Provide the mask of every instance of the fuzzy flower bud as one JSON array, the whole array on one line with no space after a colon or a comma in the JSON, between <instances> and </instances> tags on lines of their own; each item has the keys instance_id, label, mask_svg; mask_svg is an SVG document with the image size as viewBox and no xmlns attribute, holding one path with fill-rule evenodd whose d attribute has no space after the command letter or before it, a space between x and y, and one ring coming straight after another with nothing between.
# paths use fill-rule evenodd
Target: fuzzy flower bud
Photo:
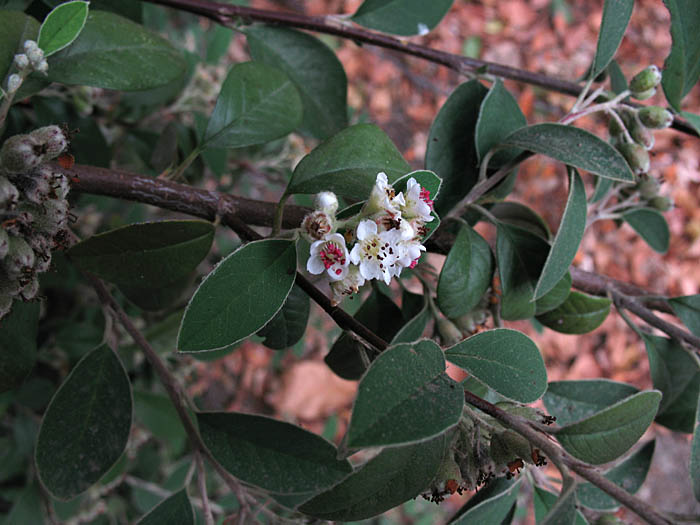
<instances>
[{"instance_id":1,"label":"fuzzy flower bud","mask_svg":"<svg viewBox=\"0 0 700 525\"><path fill-rule=\"evenodd\" d=\"M31 248L23 238L15 236L9 236L9 247L8 252L4 260L6 273L12 278L16 278L22 275L25 271L33 268L35 261L35 255Z\"/></svg>"},{"instance_id":2,"label":"fuzzy flower bud","mask_svg":"<svg viewBox=\"0 0 700 525\"><path fill-rule=\"evenodd\" d=\"M648 106L640 109L638 112L639 119L644 126L651 129L663 129L669 127L673 122L673 114L667 110L658 106Z\"/></svg>"},{"instance_id":3,"label":"fuzzy flower bud","mask_svg":"<svg viewBox=\"0 0 700 525\"><path fill-rule=\"evenodd\" d=\"M27 56L33 67L37 68L37 67L44 59L44 52L39 48L37 47L27 51Z\"/></svg>"},{"instance_id":4,"label":"fuzzy flower bud","mask_svg":"<svg viewBox=\"0 0 700 525\"><path fill-rule=\"evenodd\" d=\"M68 144L67 138L63 130L58 125L50 125L35 130L30 133L30 136L36 140L40 144L44 145L46 160L49 160L54 158L61 154L66 148Z\"/></svg>"},{"instance_id":5,"label":"fuzzy flower bud","mask_svg":"<svg viewBox=\"0 0 700 525\"><path fill-rule=\"evenodd\" d=\"M36 71L46 74L48 71L48 63L46 59L42 59L42 60L38 62L35 66Z\"/></svg>"},{"instance_id":6,"label":"fuzzy flower bud","mask_svg":"<svg viewBox=\"0 0 700 525\"><path fill-rule=\"evenodd\" d=\"M0 175L0 208L6 211L14 208L18 201L19 197L19 190L6 178Z\"/></svg>"},{"instance_id":7,"label":"fuzzy flower bud","mask_svg":"<svg viewBox=\"0 0 700 525\"><path fill-rule=\"evenodd\" d=\"M28 53L34 50L38 49L38 45L36 41L32 40L26 40L23 46L26 53Z\"/></svg>"},{"instance_id":8,"label":"fuzzy flower bud","mask_svg":"<svg viewBox=\"0 0 700 525\"><path fill-rule=\"evenodd\" d=\"M18 90L22 83L22 79L20 75L16 74L13 74L9 76L7 83L7 90L8 94L13 94Z\"/></svg>"},{"instance_id":9,"label":"fuzzy flower bud","mask_svg":"<svg viewBox=\"0 0 700 525\"><path fill-rule=\"evenodd\" d=\"M314 206L316 210L319 210L324 212L331 216L334 215L338 208L338 200L335 194L332 192L325 191L317 194L314 201Z\"/></svg>"},{"instance_id":10,"label":"fuzzy flower bud","mask_svg":"<svg viewBox=\"0 0 700 525\"><path fill-rule=\"evenodd\" d=\"M33 169L40 165L44 159L39 143L34 138L29 135L14 135L5 141L0 151L0 168L10 173L22 173Z\"/></svg>"},{"instance_id":11,"label":"fuzzy flower bud","mask_svg":"<svg viewBox=\"0 0 700 525\"><path fill-rule=\"evenodd\" d=\"M635 98L640 98L636 95L641 93L646 92L658 86L662 79L662 74L656 65L651 65L646 68L637 74L630 80L629 87L630 91L634 94Z\"/></svg>"},{"instance_id":12,"label":"fuzzy flower bud","mask_svg":"<svg viewBox=\"0 0 700 525\"><path fill-rule=\"evenodd\" d=\"M17 67L21 70L26 69L29 65L29 59L26 54L22 53L20 54L16 54L14 57L14 61Z\"/></svg>"}]
</instances>

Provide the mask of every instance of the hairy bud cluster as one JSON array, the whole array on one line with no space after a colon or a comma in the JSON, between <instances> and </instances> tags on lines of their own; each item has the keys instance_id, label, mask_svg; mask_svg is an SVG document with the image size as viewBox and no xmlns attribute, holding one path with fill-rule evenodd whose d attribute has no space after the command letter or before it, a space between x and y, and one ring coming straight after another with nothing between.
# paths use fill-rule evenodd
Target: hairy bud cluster
<instances>
[{"instance_id":1,"label":"hairy bud cluster","mask_svg":"<svg viewBox=\"0 0 700 525\"><path fill-rule=\"evenodd\" d=\"M26 77L31 73L35 71L45 74L48 72L48 63L44 56L44 52L34 40L26 40L23 45L24 53L14 55L14 64L18 71L8 76L6 88L6 92L11 95L17 91Z\"/></svg>"},{"instance_id":2,"label":"hairy bud cluster","mask_svg":"<svg viewBox=\"0 0 700 525\"><path fill-rule=\"evenodd\" d=\"M68 143L65 133L57 126L47 126L25 135L16 135L7 139L0 149L0 318L8 313L15 298L29 300L35 297L39 289L38 274L47 271L50 265L52 249L62 244L69 215L69 207L66 197L69 191L69 180L61 173L56 171L47 163L64 151Z\"/></svg>"}]
</instances>

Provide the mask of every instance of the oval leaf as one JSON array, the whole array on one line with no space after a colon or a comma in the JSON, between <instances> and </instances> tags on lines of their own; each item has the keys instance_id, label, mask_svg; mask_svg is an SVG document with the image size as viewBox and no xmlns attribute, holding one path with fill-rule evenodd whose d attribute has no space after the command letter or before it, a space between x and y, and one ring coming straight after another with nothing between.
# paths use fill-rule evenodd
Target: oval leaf
<instances>
[{"instance_id":1,"label":"oval leaf","mask_svg":"<svg viewBox=\"0 0 700 525\"><path fill-rule=\"evenodd\" d=\"M194 518L194 513L185 488L164 500L155 507L138 522L139 525L159 525L167 523L169 525L192 525L195 523Z\"/></svg>"},{"instance_id":2,"label":"oval leaf","mask_svg":"<svg viewBox=\"0 0 700 525\"><path fill-rule=\"evenodd\" d=\"M276 493L293 494L324 490L334 485L353 471L347 460L336 460L336 447L319 436L292 424L253 414L223 413L198 413L197 418L203 441L212 454L226 470L242 481Z\"/></svg>"},{"instance_id":3,"label":"oval leaf","mask_svg":"<svg viewBox=\"0 0 700 525\"><path fill-rule=\"evenodd\" d=\"M525 403L533 402L543 395L547 387L547 378L545 365L539 350L533 341L523 333L509 329L493 329L475 335L445 350L445 355L448 360L468 372L486 385L505 397Z\"/></svg>"},{"instance_id":4,"label":"oval leaf","mask_svg":"<svg viewBox=\"0 0 700 525\"><path fill-rule=\"evenodd\" d=\"M575 457L583 461L594 464L603 464L618 458L633 446L644 433L654 419L661 399L661 393L654 390L637 393L607 408L588 418L563 427L557 432L556 437L565 450Z\"/></svg>"},{"instance_id":5,"label":"oval leaf","mask_svg":"<svg viewBox=\"0 0 700 525\"><path fill-rule=\"evenodd\" d=\"M593 174L614 180L625 182L634 182L635 178L627 163L620 153L609 144L591 133L580 128L554 123L541 123L522 128L514 132L504 139L502 144L514 146L537 153L543 154L571 166L588 171Z\"/></svg>"},{"instance_id":6,"label":"oval leaf","mask_svg":"<svg viewBox=\"0 0 700 525\"><path fill-rule=\"evenodd\" d=\"M589 78L595 78L606 69L608 65L613 58L619 46L625 32L631 16L634 4L634 0L606 0L604 4L600 30L598 37L596 52L589 74Z\"/></svg>"},{"instance_id":7,"label":"oval leaf","mask_svg":"<svg viewBox=\"0 0 700 525\"><path fill-rule=\"evenodd\" d=\"M544 524L546 518L552 518L549 514L559 501L559 496L536 485L533 496L533 500L536 522L538 524ZM575 510L575 500L568 499L567 501L561 501L566 505L558 508L563 511L560 515L558 511L556 516L562 520L557 522L557 524L587 525L588 522L584 519L581 513ZM566 496L571 499L572 492L569 492Z\"/></svg>"},{"instance_id":8,"label":"oval leaf","mask_svg":"<svg viewBox=\"0 0 700 525\"><path fill-rule=\"evenodd\" d=\"M321 41L309 34L286 28L258 25L244 29L252 58L281 70L289 77L296 87L301 97L303 105L303 118L301 129L319 139L325 139L347 127L347 78L342 65L332 50Z\"/></svg>"},{"instance_id":9,"label":"oval leaf","mask_svg":"<svg viewBox=\"0 0 700 525\"><path fill-rule=\"evenodd\" d=\"M567 299L571 291L572 281L571 275L568 271L563 278L556 284L554 288L543 297L536 301L536 315L541 315L558 307Z\"/></svg>"},{"instance_id":10,"label":"oval leaf","mask_svg":"<svg viewBox=\"0 0 700 525\"><path fill-rule=\"evenodd\" d=\"M570 169L569 180L570 189L565 209L556 235L539 279L535 288L534 299L539 299L553 289L566 274L576 254L585 230L587 213L586 196L584 184L576 170Z\"/></svg>"},{"instance_id":11,"label":"oval leaf","mask_svg":"<svg viewBox=\"0 0 700 525\"><path fill-rule=\"evenodd\" d=\"M681 101L697 82L700 75L700 35L697 30L700 25L700 11L693 0L663 0L671 16L671 28L672 44L670 53L665 61L662 82L663 89L667 100L676 111L680 111Z\"/></svg>"},{"instance_id":12,"label":"oval leaf","mask_svg":"<svg viewBox=\"0 0 700 525\"><path fill-rule=\"evenodd\" d=\"M291 80L281 71L259 62L248 62L235 65L230 71L220 90L214 110L209 121L200 148L235 148L265 143L284 136L293 131L301 123L302 113L302 103L298 92Z\"/></svg>"},{"instance_id":13,"label":"oval leaf","mask_svg":"<svg viewBox=\"0 0 700 525\"><path fill-rule=\"evenodd\" d=\"M358 10L354 14L351 19L359 25L382 32L405 36L420 35L426 34L436 26L445 15L451 6L454 0L435 0L428 2L421 0L365 0Z\"/></svg>"},{"instance_id":14,"label":"oval leaf","mask_svg":"<svg viewBox=\"0 0 700 525\"><path fill-rule=\"evenodd\" d=\"M40 29L37 43L47 57L68 46L76 39L82 30L87 19L89 2L76 0L61 4L51 11L44 20Z\"/></svg>"},{"instance_id":15,"label":"oval leaf","mask_svg":"<svg viewBox=\"0 0 700 525\"><path fill-rule=\"evenodd\" d=\"M623 218L642 238L652 249L660 253L665 253L668 251L670 239L670 233L668 225L662 213L655 209L649 208L640 208L624 213Z\"/></svg>"},{"instance_id":16,"label":"oval leaf","mask_svg":"<svg viewBox=\"0 0 700 525\"><path fill-rule=\"evenodd\" d=\"M629 384L603 379L593 379L589 380L578 380L551 382L543 398L544 405L549 413L556 417L558 425L567 425L591 416L607 407L628 397L638 392L637 388Z\"/></svg>"},{"instance_id":17,"label":"oval leaf","mask_svg":"<svg viewBox=\"0 0 700 525\"><path fill-rule=\"evenodd\" d=\"M308 296L299 286L294 286L288 296L284 304L280 310L257 334L265 339L262 343L269 348L280 350L288 348L294 345L303 337L308 321L310 309L310 301Z\"/></svg>"},{"instance_id":18,"label":"oval leaf","mask_svg":"<svg viewBox=\"0 0 700 525\"><path fill-rule=\"evenodd\" d=\"M534 210L528 206L514 201L504 201L494 203L489 205L488 210L501 222L527 230L545 240L549 241L551 237L551 233L549 227L544 219Z\"/></svg>"},{"instance_id":19,"label":"oval leaf","mask_svg":"<svg viewBox=\"0 0 700 525\"><path fill-rule=\"evenodd\" d=\"M151 289L168 286L190 275L209 252L214 234L214 226L209 222L194 220L165 221L135 224L129 225L96 235L73 246L68 252L69 257L80 268L110 282L129 287L143 287Z\"/></svg>"},{"instance_id":20,"label":"oval leaf","mask_svg":"<svg viewBox=\"0 0 700 525\"><path fill-rule=\"evenodd\" d=\"M471 524L494 525L501 525L510 513L516 502L520 487L520 481L509 481L504 478L498 478L491 481L482 489L476 493L449 523L453 525L467 525Z\"/></svg>"},{"instance_id":21,"label":"oval leaf","mask_svg":"<svg viewBox=\"0 0 700 525\"><path fill-rule=\"evenodd\" d=\"M19 11L5 10L0 9L0 85L4 87L7 85L5 79L13 66L14 54L23 52L23 45L24 41L30 39L35 41L39 30L39 23L33 18Z\"/></svg>"},{"instance_id":22,"label":"oval leaf","mask_svg":"<svg viewBox=\"0 0 700 525\"><path fill-rule=\"evenodd\" d=\"M135 419L145 426L154 437L171 448L174 454L179 454L184 448L187 437L182 423L173 404L167 396L146 391L133 391L134 405L134 413Z\"/></svg>"},{"instance_id":23,"label":"oval leaf","mask_svg":"<svg viewBox=\"0 0 700 525\"><path fill-rule=\"evenodd\" d=\"M178 336L178 350L182 352L193 352L219 349L233 344L253 334L273 318L282 306L294 283L296 272L296 247L293 241L274 239L267 239L246 244L221 261L199 286L186 308Z\"/></svg>"},{"instance_id":24,"label":"oval leaf","mask_svg":"<svg viewBox=\"0 0 700 525\"><path fill-rule=\"evenodd\" d=\"M693 334L700 337L700 294L696 295L675 297L673 298L669 298L668 301L675 313Z\"/></svg>"},{"instance_id":25,"label":"oval leaf","mask_svg":"<svg viewBox=\"0 0 700 525\"><path fill-rule=\"evenodd\" d=\"M572 291L564 302L558 307L542 315L537 316L537 320L545 326L555 331L568 334L582 334L587 333L599 327L606 318L610 310L611 301L607 298L591 296L577 291Z\"/></svg>"},{"instance_id":26,"label":"oval leaf","mask_svg":"<svg viewBox=\"0 0 700 525\"><path fill-rule=\"evenodd\" d=\"M443 434L431 440L413 445L387 448L359 468L348 477L330 490L317 496L300 507L301 512L324 520L353 521L376 516L418 495L429 486L442 462L450 443L450 436Z\"/></svg>"},{"instance_id":27,"label":"oval leaf","mask_svg":"<svg viewBox=\"0 0 700 525\"><path fill-rule=\"evenodd\" d=\"M295 169L286 192L287 194L302 193L316 193L320 191L332 191L338 195L354 200L366 200L379 172L385 172L390 183L409 171L410 167L389 138L380 128L373 124L358 124L347 128L322 143L302 159Z\"/></svg>"},{"instance_id":28,"label":"oval leaf","mask_svg":"<svg viewBox=\"0 0 700 525\"><path fill-rule=\"evenodd\" d=\"M425 168L439 174L443 181L442 193L435 203L435 211L443 216L453 208L469 191L476 183L478 176L478 160L474 143L475 129L482 101L487 93L487 89L476 79L457 86L440 110L431 127L425 154Z\"/></svg>"},{"instance_id":29,"label":"oval leaf","mask_svg":"<svg viewBox=\"0 0 700 525\"><path fill-rule=\"evenodd\" d=\"M652 459L655 447L655 439L646 444L628 458L606 473L605 477L628 492L633 494L637 492L646 478ZM600 511L615 511L620 507L620 503L609 495L590 483L582 483L577 488L577 498L580 504L592 509Z\"/></svg>"},{"instance_id":30,"label":"oval leaf","mask_svg":"<svg viewBox=\"0 0 700 525\"><path fill-rule=\"evenodd\" d=\"M116 354L107 345L101 345L85 355L71 372L54 396L45 413L37 440L35 459L39 478L50 494L58 499L67 500L83 492L100 479L118 459L124 450L129 436L132 416L132 401L130 384L126 372Z\"/></svg>"},{"instance_id":31,"label":"oval leaf","mask_svg":"<svg viewBox=\"0 0 700 525\"><path fill-rule=\"evenodd\" d=\"M445 372L445 359L439 346L431 340L423 340L416 343L397 345L382 352L369 368L361 380L353 409L346 442L348 449L403 444L430 438L457 424L461 415L464 402L462 389ZM397 369L401 369L401 381L392 381Z\"/></svg>"},{"instance_id":32,"label":"oval leaf","mask_svg":"<svg viewBox=\"0 0 700 525\"><path fill-rule=\"evenodd\" d=\"M180 52L167 41L140 25L118 15L104 11L93 11L88 16L84 29L72 44L49 58L48 80L68 84L85 85L126 91L150 89L170 83L181 77L186 67L186 63Z\"/></svg>"},{"instance_id":33,"label":"oval leaf","mask_svg":"<svg viewBox=\"0 0 700 525\"><path fill-rule=\"evenodd\" d=\"M31 302L15 301L9 314L3 318L0 333L0 393L8 391L21 385L33 368L36 360L37 346L36 342L40 307L40 302Z\"/></svg>"},{"instance_id":34,"label":"oval leaf","mask_svg":"<svg viewBox=\"0 0 700 525\"><path fill-rule=\"evenodd\" d=\"M700 502L700 397L699 395L694 426L694 430L691 445L691 454L689 468L692 488L696 500Z\"/></svg>"}]
</instances>

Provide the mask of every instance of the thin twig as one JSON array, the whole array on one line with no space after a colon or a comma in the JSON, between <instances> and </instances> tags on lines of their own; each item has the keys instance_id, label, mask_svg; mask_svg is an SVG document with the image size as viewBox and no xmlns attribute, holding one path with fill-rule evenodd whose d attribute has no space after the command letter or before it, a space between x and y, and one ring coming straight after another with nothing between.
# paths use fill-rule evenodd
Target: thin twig
<instances>
[{"instance_id":1,"label":"thin twig","mask_svg":"<svg viewBox=\"0 0 700 525\"><path fill-rule=\"evenodd\" d=\"M205 519L206 525L214 525L214 519L212 513L212 509L208 497L206 483L206 476L204 466L200 452L196 450L195 455L195 459L197 470L197 484L201 499L202 507Z\"/></svg>"},{"instance_id":2,"label":"thin twig","mask_svg":"<svg viewBox=\"0 0 700 525\"><path fill-rule=\"evenodd\" d=\"M330 34L356 42L378 46L442 65L463 74L491 75L537 86L571 96L578 97L584 87L576 83L504 65L446 52L415 44L402 39L364 29L358 26L339 22L335 17L306 15L251 8L205 0L147 0L153 3L185 11L205 17L227 27L238 27L240 23L261 22L273 25L292 27L321 33ZM676 116L673 123L674 129L693 136L699 136L696 130L685 121Z\"/></svg>"}]
</instances>

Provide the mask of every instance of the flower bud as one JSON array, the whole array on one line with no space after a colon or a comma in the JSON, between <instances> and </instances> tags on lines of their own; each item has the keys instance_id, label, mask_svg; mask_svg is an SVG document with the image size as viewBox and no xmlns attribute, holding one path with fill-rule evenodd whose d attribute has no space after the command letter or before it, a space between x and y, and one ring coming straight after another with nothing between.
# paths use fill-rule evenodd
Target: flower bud
<instances>
[{"instance_id":1,"label":"flower bud","mask_svg":"<svg viewBox=\"0 0 700 525\"><path fill-rule=\"evenodd\" d=\"M637 94L645 92L658 86L662 79L662 75L657 66L651 65L646 68L637 74L630 80L629 87L635 98L639 98Z\"/></svg>"},{"instance_id":2,"label":"flower bud","mask_svg":"<svg viewBox=\"0 0 700 525\"><path fill-rule=\"evenodd\" d=\"M634 143L622 143L617 146L620 152L626 160L633 172L637 175L648 172L650 165L650 158L646 149L638 144Z\"/></svg>"},{"instance_id":3,"label":"flower bud","mask_svg":"<svg viewBox=\"0 0 700 525\"><path fill-rule=\"evenodd\" d=\"M34 138L29 135L14 135L5 141L0 151L0 168L10 173L21 173L26 172L35 168L44 161L40 146Z\"/></svg>"},{"instance_id":4,"label":"flower bud","mask_svg":"<svg viewBox=\"0 0 700 525\"><path fill-rule=\"evenodd\" d=\"M332 192L325 191L317 194L314 201L314 206L316 210L322 211L330 215L334 215L338 208L338 200L335 194Z\"/></svg>"},{"instance_id":5,"label":"flower bud","mask_svg":"<svg viewBox=\"0 0 700 525\"><path fill-rule=\"evenodd\" d=\"M6 178L0 175L0 208L3 211L12 210L16 205L19 198L19 192L15 185Z\"/></svg>"},{"instance_id":6,"label":"flower bud","mask_svg":"<svg viewBox=\"0 0 700 525\"><path fill-rule=\"evenodd\" d=\"M7 232L4 228L0 227L0 260L4 259L8 252L9 248L9 236Z\"/></svg>"},{"instance_id":7,"label":"flower bud","mask_svg":"<svg viewBox=\"0 0 700 525\"><path fill-rule=\"evenodd\" d=\"M20 54L16 54L14 57L14 61L17 67L21 70L26 69L29 65L29 60L26 54L22 53Z\"/></svg>"},{"instance_id":8,"label":"flower bud","mask_svg":"<svg viewBox=\"0 0 700 525\"><path fill-rule=\"evenodd\" d=\"M35 130L30 133L30 136L36 140L39 144L44 145L46 160L48 160L55 158L65 150L68 144L67 138L63 130L58 125L50 125Z\"/></svg>"},{"instance_id":9,"label":"flower bud","mask_svg":"<svg viewBox=\"0 0 700 525\"><path fill-rule=\"evenodd\" d=\"M460 342L463 338L463 336L459 329L448 318L441 317L437 322L438 331L442 342L444 346L451 346Z\"/></svg>"},{"instance_id":10,"label":"flower bud","mask_svg":"<svg viewBox=\"0 0 700 525\"><path fill-rule=\"evenodd\" d=\"M671 112L658 106L648 106L638 110L638 117L642 124L648 128L653 129L663 129L669 127L673 122L674 118Z\"/></svg>"},{"instance_id":11,"label":"flower bud","mask_svg":"<svg viewBox=\"0 0 700 525\"><path fill-rule=\"evenodd\" d=\"M33 67L37 68L37 67L44 59L44 53L40 48L36 47L31 49L26 52L27 56Z\"/></svg>"},{"instance_id":12,"label":"flower bud","mask_svg":"<svg viewBox=\"0 0 700 525\"><path fill-rule=\"evenodd\" d=\"M36 41L32 40L26 40L23 45L23 47L26 53L28 53L31 51L38 49L38 45Z\"/></svg>"},{"instance_id":13,"label":"flower bud","mask_svg":"<svg viewBox=\"0 0 700 525\"><path fill-rule=\"evenodd\" d=\"M46 74L48 71L48 63L46 59L42 59L35 67L36 71Z\"/></svg>"},{"instance_id":14,"label":"flower bud","mask_svg":"<svg viewBox=\"0 0 700 525\"><path fill-rule=\"evenodd\" d=\"M13 74L9 76L7 83L7 94L14 94L18 90L22 83L22 79L20 75L16 74Z\"/></svg>"},{"instance_id":15,"label":"flower bud","mask_svg":"<svg viewBox=\"0 0 700 525\"><path fill-rule=\"evenodd\" d=\"M36 215L34 225L37 230L44 233L49 236L54 236L66 226L68 215L68 203L64 200L49 199L42 204L41 208L44 213Z\"/></svg>"},{"instance_id":16,"label":"flower bud","mask_svg":"<svg viewBox=\"0 0 700 525\"><path fill-rule=\"evenodd\" d=\"M35 257L34 253L26 241L22 237L14 236L9 236L9 247L8 252L4 260L6 272L10 278L16 278L22 275L27 269L31 270L35 262Z\"/></svg>"},{"instance_id":17,"label":"flower bud","mask_svg":"<svg viewBox=\"0 0 700 525\"><path fill-rule=\"evenodd\" d=\"M670 197L657 195L648 201L648 203L651 207L656 209L662 212L668 211L673 208L674 204L673 200Z\"/></svg>"}]
</instances>

